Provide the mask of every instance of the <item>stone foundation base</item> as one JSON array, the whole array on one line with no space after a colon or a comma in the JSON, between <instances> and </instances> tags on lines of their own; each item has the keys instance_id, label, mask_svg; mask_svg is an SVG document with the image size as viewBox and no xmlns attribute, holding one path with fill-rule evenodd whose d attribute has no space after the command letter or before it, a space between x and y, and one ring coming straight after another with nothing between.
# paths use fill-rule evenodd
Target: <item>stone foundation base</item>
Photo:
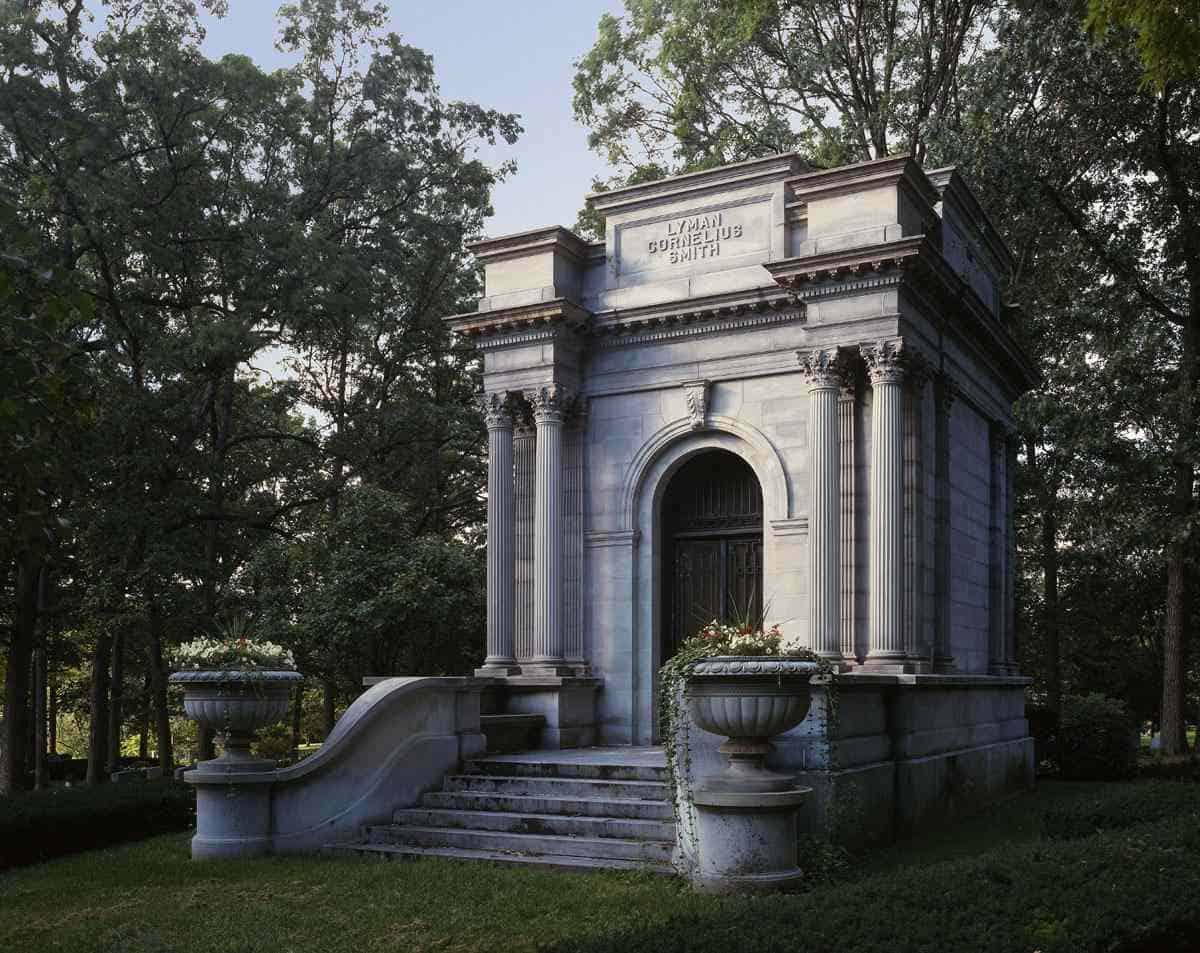
<instances>
[{"instance_id":1,"label":"stone foundation base","mask_svg":"<svg viewBox=\"0 0 1200 953\"><path fill-rule=\"evenodd\" d=\"M828 719L829 697L824 686L815 686L810 714L799 727L774 739L768 765L775 771L791 774L815 793L800 811L800 832L825 835L848 846L884 843L919 832L1034 785L1034 747L1024 715L1024 690L1029 680L1019 677L864 673L858 670L837 678L835 714ZM694 786L723 767L715 748L724 740L691 725L688 738Z\"/></svg>"}]
</instances>

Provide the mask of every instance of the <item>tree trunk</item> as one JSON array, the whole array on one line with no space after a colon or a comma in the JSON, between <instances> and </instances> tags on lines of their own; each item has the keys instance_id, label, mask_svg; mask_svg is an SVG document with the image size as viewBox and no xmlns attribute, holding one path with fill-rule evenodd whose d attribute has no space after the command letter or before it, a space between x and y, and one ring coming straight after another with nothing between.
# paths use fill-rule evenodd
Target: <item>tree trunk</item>
<instances>
[{"instance_id":1,"label":"tree trunk","mask_svg":"<svg viewBox=\"0 0 1200 953\"><path fill-rule=\"evenodd\" d=\"M152 681L148 666L144 680L140 703L138 758L142 761L148 760L149 752L149 728L151 716L152 700Z\"/></svg>"},{"instance_id":2,"label":"tree trunk","mask_svg":"<svg viewBox=\"0 0 1200 953\"><path fill-rule=\"evenodd\" d=\"M302 728L303 698L304 694L303 683L296 685L293 701L291 717L291 749L295 755L302 741Z\"/></svg>"},{"instance_id":3,"label":"tree trunk","mask_svg":"<svg viewBox=\"0 0 1200 953\"><path fill-rule=\"evenodd\" d=\"M124 669L124 633L118 630L112 640L112 669L110 685L110 704L108 710L108 738L107 742L108 770L110 774L120 769L122 744Z\"/></svg>"},{"instance_id":4,"label":"tree trunk","mask_svg":"<svg viewBox=\"0 0 1200 953\"><path fill-rule=\"evenodd\" d=\"M57 755L57 729L58 707L58 692L56 679L51 673L48 677L48 750L50 755Z\"/></svg>"},{"instance_id":5,"label":"tree trunk","mask_svg":"<svg viewBox=\"0 0 1200 953\"><path fill-rule=\"evenodd\" d=\"M155 721L158 760L164 776L170 776L173 770L173 747L167 695L167 674L162 651L162 617L160 608L153 599L149 599L150 637L150 670Z\"/></svg>"},{"instance_id":6,"label":"tree trunk","mask_svg":"<svg viewBox=\"0 0 1200 953\"><path fill-rule=\"evenodd\" d=\"M1051 485L1046 475L1038 469L1036 443L1032 438L1027 438L1026 443L1028 465L1042 505L1039 556L1043 578L1043 613L1041 622L1046 666L1047 706L1056 712L1060 712L1062 697L1061 646L1058 573L1059 561L1057 546L1057 488Z\"/></svg>"},{"instance_id":7,"label":"tree trunk","mask_svg":"<svg viewBox=\"0 0 1200 953\"><path fill-rule=\"evenodd\" d=\"M1189 570L1190 528L1194 509L1194 470L1191 445L1195 439L1195 396L1200 369L1197 363L1200 332L1200 283L1194 283L1191 290L1192 313L1183 325L1177 400L1179 420L1173 463L1174 484L1171 502L1172 524L1179 536L1169 543L1167 549L1167 591L1163 651L1163 678L1161 712L1161 751L1168 756L1187 754L1185 719L1187 632L1190 603Z\"/></svg>"},{"instance_id":8,"label":"tree trunk","mask_svg":"<svg viewBox=\"0 0 1200 953\"><path fill-rule=\"evenodd\" d=\"M324 733L326 738L333 730L336 721L335 710L335 686L333 678L325 678L323 686Z\"/></svg>"},{"instance_id":9,"label":"tree trunk","mask_svg":"<svg viewBox=\"0 0 1200 953\"><path fill-rule=\"evenodd\" d=\"M34 790L45 790L49 785L47 756L47 659L45 645L39 645L35 651L34 738Z\"/></svg>"},{"instance_id":10,"label":"tree trunk","mask_svg":"<svg viewBox=\"0 0 1200 953\"><path fill-rule=\"evenodd\" d=\"M13 612L5 681L3 733L0 737L0 797L26 788L26 767L28 763L29 731L30 678L38 604L38 584L41 573L40 560L25 552L17 560Z\"/></svg>"},{"instance_id":11,"label":"tree trunk","mask_svg":"<svg viewBox=\"0 0 1200 953\"><path fill-rule=\"evenodd\" d=\"M101 784L107 780L105 769L109 760L107 746L109 736L108 725L109 668L111 656L112 641L108 634L98 636L93 656L90 691L91 713L89 732L88 766L86 780L89 785Z\"/></svg>"}]
</instances>

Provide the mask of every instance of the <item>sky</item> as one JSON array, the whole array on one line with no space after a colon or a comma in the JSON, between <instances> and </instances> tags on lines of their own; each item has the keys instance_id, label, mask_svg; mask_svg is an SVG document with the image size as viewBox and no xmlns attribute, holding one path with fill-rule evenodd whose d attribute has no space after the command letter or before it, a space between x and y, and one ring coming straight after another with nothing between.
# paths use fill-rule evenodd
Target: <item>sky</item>
<instances>
[{"instance_id":1,"label":"sky","mask_svg":"<svg viewBox=\"0 0 1200 953\"><path fill-rule=\"evenodd\" d=\"M546 225L572 225L595 176L610 174L601 159L587 148L587 129L575 122L571 110L573 62L593 44L602 13L621 13L620 0L455 0L391 0L392 30L433 57L436 76L445 99L472 101L497 110L519 114L525 131L516 144L484 154L490 160L516 159L518 171L496 187L493 198L494 215L484 228L493 237ZM276 0L231 0L229 14L222 20L206 17L205 53L214 58L229 52L245 53L266 70L284 65L287 59L274 48Z\"/></svg>"}]
</instances>

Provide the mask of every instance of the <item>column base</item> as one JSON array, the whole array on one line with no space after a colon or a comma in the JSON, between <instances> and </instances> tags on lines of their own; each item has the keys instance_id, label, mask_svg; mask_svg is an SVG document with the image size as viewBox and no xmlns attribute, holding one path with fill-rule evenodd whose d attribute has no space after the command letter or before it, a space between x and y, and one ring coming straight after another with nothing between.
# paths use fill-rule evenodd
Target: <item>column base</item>
<instances>
[{"instance_id":1,"label":"column base","mask_svg":"<svg viewBox=\"0 0 1200 953\"><path fill-rule=\"evenodd\" d=\"M475 677L506 677L512 675L517 675L522 673L522 667L515 663L490 664L485 662L483 666L474 670Z\"/></svg>"},{"instance_id":2,"label":"column base","mask_svg":"<svg viewBox=\"0 0 1200 953\"><path fill-rule=\"evenodd\" d=\"M858 666L859 670L867 673L884 674L929 674L933 672L933 667L929 661L924 659L898 658L883 658L873 659L869 657L862 665Z\"/></svg>"},{"instance_id":3,"label":"column base","mask_svg":"<svg viewBox=\"0 0 1200 953\"><path fill-rule=\"evenodd\" d=\"M570 677L577 674L575 667L565 662L535 662L524 664L519 670L522 675L533 677Z\"/></svg>"}]
</instances>

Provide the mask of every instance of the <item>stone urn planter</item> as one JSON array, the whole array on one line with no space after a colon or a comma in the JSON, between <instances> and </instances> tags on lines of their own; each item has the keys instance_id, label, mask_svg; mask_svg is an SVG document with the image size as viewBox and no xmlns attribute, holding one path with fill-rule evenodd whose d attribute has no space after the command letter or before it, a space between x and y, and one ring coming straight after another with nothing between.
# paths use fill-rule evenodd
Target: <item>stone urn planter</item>
<instances>
[{"instance_id":1,"label":"stone urn planter","mask_svg":"<svg viewBox=\"0 0 1200 953\"><path fill-rule=\"evenodd\" d=\"M696 662L689 672L685 694L690 718L698 727L728 739L717 749L728 758L725 770L700 781L693 793L696 855L691 879L703 890L720 893L785 889L797 885L803 875L797 865L798 807L811 793L811 788L799 787L793 777L770 771L765 764L771 738L803 722L811 703L810 680L821 671L817 662L776 656L719 656Z\"/></svg>"},{"instance_id":2,"label":"stone urn planter","mask_svg":"<svg viewBox=\"0 0 1200 953\"><path fill-rule=\"evenodd\" d=\"M271 840L270 786L275 762L253 758L250 749L256 730L282 720L288 712L290 691L303 677L295 671L229 670L186 670L171 674L170 683L183 687L185 713L195 721L214 730L224 750L218 758L202 762L184 775L185 781L196 786L197 802L196 833L192 840L192 859L254 856L269 853Z\"/></svg>"},{"instance_id":3,"label":"stone urn planter","mask_svg":"<svg viewBox=\"0 0 1200 953\"><path fill-rule=\"evenodd\" d=\"M221 743L224 752L215 761L231 768L259 763L250 755L250 748L257 730L280 721L287 715L291 690L303 677L295 671L190 670L177 672L170 676L169 683L182 686L184 693L184 708L187 715L201 725L213 729Z\"/></svg>"}]
</instances>

